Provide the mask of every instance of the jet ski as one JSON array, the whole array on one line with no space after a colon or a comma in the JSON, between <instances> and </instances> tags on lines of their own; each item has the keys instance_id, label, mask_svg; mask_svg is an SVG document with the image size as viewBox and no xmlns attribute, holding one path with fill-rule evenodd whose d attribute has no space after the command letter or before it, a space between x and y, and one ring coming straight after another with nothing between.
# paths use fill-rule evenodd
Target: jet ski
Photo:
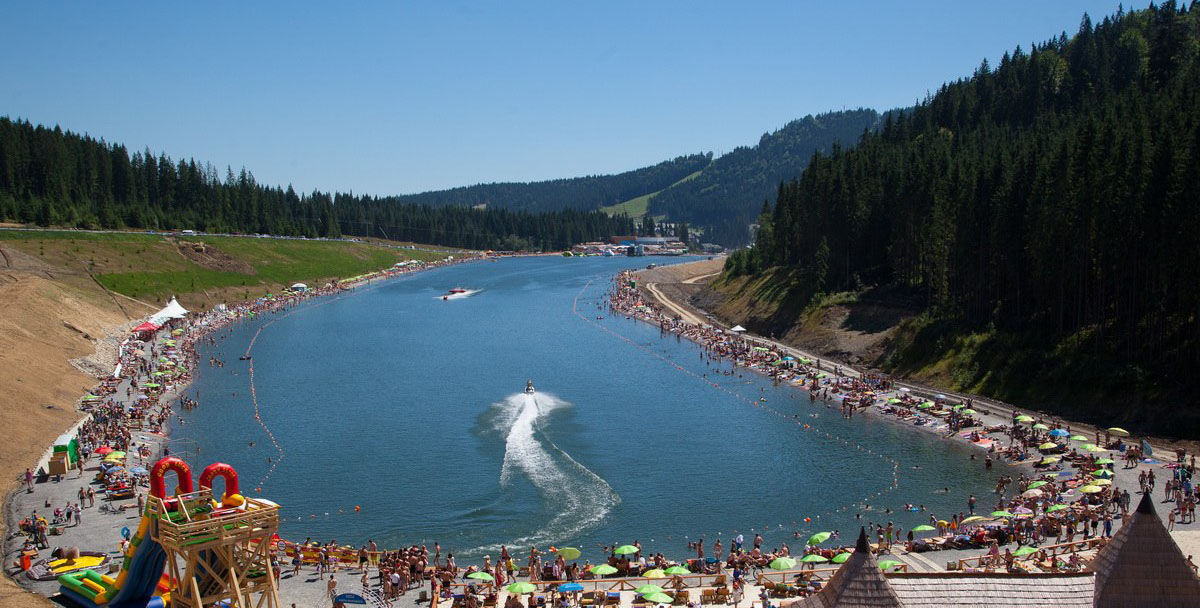
<instances>
[{"instance_id":1,"label":"jet ski","mask_svg":"<svg viewBox=\"0 0 1200 608\"><path fill-rule=\"evenodd\" d=\"M524 392L527 394L533 394L535 391L534 386L532 380L528 380Z\"/></svg>"}]
</instances>

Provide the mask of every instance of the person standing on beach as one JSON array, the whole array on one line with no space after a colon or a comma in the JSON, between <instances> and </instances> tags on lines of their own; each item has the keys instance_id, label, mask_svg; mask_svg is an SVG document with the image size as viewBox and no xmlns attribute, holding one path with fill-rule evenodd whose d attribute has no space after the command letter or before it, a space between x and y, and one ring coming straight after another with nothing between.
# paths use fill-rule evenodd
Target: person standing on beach
<instances>
[{"instance_id":1,"label":"person standing on beach","mask_svg":"<svg viewBox=\"0 0 1200 608\"><path fill-rule=\"evenodd\" d=\"M968 499L968 508L971 515L974 515L975 510L976 498L972 493Z\"/></svg>"},{"instance_id":2,"label":"person standing on beach","mask_svg":"<svg viewBox=\"0 0 1200 608\"><path fill-rule=\"evenodd\" d=\"M25 472L24 477L27 488L27 493L33 493L34 489L33 483L34 479L34 475L30 468L27 468Z\"/></svg>"}]
</instances>

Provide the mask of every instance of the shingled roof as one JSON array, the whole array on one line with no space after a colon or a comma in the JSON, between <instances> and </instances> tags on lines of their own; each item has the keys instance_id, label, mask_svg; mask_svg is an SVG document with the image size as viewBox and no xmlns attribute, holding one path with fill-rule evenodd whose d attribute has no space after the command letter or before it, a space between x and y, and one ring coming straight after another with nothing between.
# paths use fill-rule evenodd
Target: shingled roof
<instances>
[{"instance_id":1,"label":"shingled roof","mask_svg":"<svg viewBox=\"0 0 1200 608\"><path fill-rule=\"evenodd\" d=\"M864 527L860 532L855 550L839 570L831 578L821 591L799 602L792 604L792 608L901 608L902 604L888 583L871 552Z\"/></svg>"},{"instance_id":2,"label":"shingled roof","mask_svg":"<svg viewBox=\"0 0 1200 608\"><path fill-rule=\"evenodd\" d=\"M1059 608L1090 608L1093 603L1093 577L1090 573L1076 574L1033 574L936 572L932 573L899 573L888 575L887 580L905 608L973 608L981 605L990 608L1025 608L1041 606Z\"/></svg>"},{"instance_id":3,"label":"shingled roof","mask_svg":"<svg viewBox=\"0 0 1200 608\"><path fill-rule=\"evenodd\" d=\"M1101 549L1092 564L1095 575L1095 608L1151 606L1162 608L1187 607L1200 605L1200 584L1181 551L1164 527L1155 510L1149 492L1142 497L1137 509L1106 546Z\"/></svg>"}]
</instances>

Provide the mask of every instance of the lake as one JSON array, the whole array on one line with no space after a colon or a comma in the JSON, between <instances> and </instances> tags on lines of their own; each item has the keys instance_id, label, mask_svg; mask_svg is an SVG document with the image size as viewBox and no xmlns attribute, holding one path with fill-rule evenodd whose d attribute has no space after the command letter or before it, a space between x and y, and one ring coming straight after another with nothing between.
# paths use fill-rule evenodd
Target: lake
<instances>
[{"instance_id":1,"label":"lake","mask_svg":"<svg viewBox=\"0 0 1200 608\"><path fill-rule=\"evenodd\" d=\"M928 521L930 512L905 511L904 504L923 505L942 519L966 509L967 494L988 495L1004 465L989 473L969 457L973 449L866 415L844 420L836 407L742 369L707 363L700 348L649 325L609 314L604 298L617 271L648 264L647 258L527 257L463 264L372 284L349 294L306 302L288 316L265 315L222 331L216 346L201 346L197 379L187 392L201 403L172 428L172 451L199 468L219 459L238 468L242 489L282 504L282 534L296 541L309 537L358 546L373 538L381 547L436 543L466 560L497 552L499 544L578 546L592 562L602 557L599 546L640 541L649 550L684 558L688 541L762 533L769 548L821 530L841 530L842 543L851 543L860 523L893 521L906 529ZM263 427L255 421L246 362L237 360L261 328L253 349L256 389ZM443 301L442 295L455 286L479 291ZM209 355L227 362L221 369L207 365ZM522 393L528 378L537 386L533 396ZM703 377L715 378L724 391L711 386Z\"/></svg>"}]
</instances>

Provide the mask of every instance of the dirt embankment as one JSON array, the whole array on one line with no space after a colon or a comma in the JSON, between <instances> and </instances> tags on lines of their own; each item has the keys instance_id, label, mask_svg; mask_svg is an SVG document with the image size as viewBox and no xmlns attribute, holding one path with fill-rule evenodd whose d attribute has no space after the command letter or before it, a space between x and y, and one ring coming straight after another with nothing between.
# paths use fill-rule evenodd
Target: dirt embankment
<instances>
[{"instance_id":1,"label":"dirt embankment","mask_svg":"<svg viewBox=\"0 0 1200 608\"><path fill-rule=\"evenodd\" d=\"M34 464L56 437L78 419L77 400L97 383L95 374L111 373L115 360L117 340L132 320L126 314L143 316L153 311L144 306L126 299L119 308L111 296L90 280L80 280L78 271L54 268L6 248L0 248L0 335L0 425L4 430L0 448L0 488L6 497L15 487L25 468ZM0 606L34 606L51 604L26 592L6 577L0 579Z\"/></svg>"}]
</instances>

